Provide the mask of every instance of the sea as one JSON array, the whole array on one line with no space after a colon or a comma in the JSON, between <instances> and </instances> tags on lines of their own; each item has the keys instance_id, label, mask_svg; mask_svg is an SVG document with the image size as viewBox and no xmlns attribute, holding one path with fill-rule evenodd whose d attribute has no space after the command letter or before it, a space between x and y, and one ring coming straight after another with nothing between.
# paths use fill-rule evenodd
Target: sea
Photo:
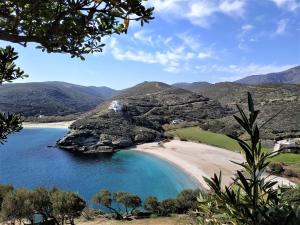
<instances>
[{"instance_id":1,"label":"sea","mask_svg":"<svg viewBox=\"0 0 300 225\"><path fill-rule=\"evenodd\" d=\"M67 129L47 128L33 128L29 129L23 129L21 132L10 135L6 143L0 146L0 184L10 184L18 188L26 188L33 189L37 187L44 187L49 188L56 187L65 191L77 192L82 197L90 204L93 197L96 193L102 189L107 189L111 191L125 191L139 195L143 199L150 195L154 195L160 200L175 197L178 193L184 189L194 189L198 188L197 182L176 166L166 161L151 155L131 149L121 150L110 156L76 154L48 146L53 146L58 139L63 137L68 131Z\"/></svg>"}]
</instances>

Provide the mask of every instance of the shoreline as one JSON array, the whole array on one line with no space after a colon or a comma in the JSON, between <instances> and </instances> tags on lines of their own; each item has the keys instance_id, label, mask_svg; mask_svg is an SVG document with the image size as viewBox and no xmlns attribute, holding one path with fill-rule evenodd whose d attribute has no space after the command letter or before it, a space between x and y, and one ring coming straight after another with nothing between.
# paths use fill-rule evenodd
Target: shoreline
<instances>
[{"instance_id":1,"label":"shoreline","mask_svg":"<svg viewBox=\"0 0 300 225\"><path fill-rule=\"evenodd\" d=\"M224 149L204 144L175 140L169 142L163 143L163 147L159 146L158 142L137 145L134 149L138 151L153 155L159 158L167 161L175 165L184 171L188 175L200 184L201 188L210 189L202 177L212 177L214 173L218 174L222 170L222 186L228 185L232 182L232 178L236 170L240 169L240 167L230 161L243 162L243 158L241 154ZM295 184L282 177L270 176L270 179L275 179L280 184L293 185Z\"/></svg>"},{"instance_id":2,"label":"shoreline","mask_svg":"<svg viewBox=\"0 0 300 225\"><path fill-rule=\"evenodd\" d=\"M64 121L60 122L56 122L44 123L26 122L23 122L22 126L24 127L22 128L57 128L68 129L69 127L74 121Z\"/></svg>"}]
</instances>

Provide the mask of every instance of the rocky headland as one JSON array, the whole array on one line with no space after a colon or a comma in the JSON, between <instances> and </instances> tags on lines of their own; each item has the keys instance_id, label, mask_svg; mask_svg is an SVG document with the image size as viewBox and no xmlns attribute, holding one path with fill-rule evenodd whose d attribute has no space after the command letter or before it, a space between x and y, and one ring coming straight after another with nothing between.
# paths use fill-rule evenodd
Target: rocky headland
<instances>
[{"instance_id":1,"label":"rocky headland","mask_svg":"<svg viewBox=\"0 0 300 225\"><path fill-rule=\"evenodd\" d=\"M57 147L64 149L84 153L112 153L119 149L124 148L143 143L161 140L164 136L164 131L162 127L165 124L169 124L175 121L194 122L209 119L217 119L233 114L230 108L224 107L218 102L198 94L162 83L156 82L145 82L123 91L117 96L110 100L105 102L92 111L76 121L70 127L70 132L63 138L57 142ZM122 106L120 110L114 110L111 105L112 101L116 101Z\"/></svg>"}]
</instances>

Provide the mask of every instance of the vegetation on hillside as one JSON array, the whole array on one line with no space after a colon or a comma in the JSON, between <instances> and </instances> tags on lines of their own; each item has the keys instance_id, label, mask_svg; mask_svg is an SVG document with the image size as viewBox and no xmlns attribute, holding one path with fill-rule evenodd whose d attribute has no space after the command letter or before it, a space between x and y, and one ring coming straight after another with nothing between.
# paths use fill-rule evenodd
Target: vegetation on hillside
<instances>
[{"instance_id":1,"label":"vegetation on hillside","mask_svg":"<svg viewBox=\"0 0 300 225\"><path fill-rule=\"evenodd\" d=\"M107 98L101 94L100 90L93 88L62 82L35 82L33 83L5 84L0 88L0 110L6 112L18 113L27 118L43 116L63 116L85 112L91 110Z\"/></svg>"}]
</instances>

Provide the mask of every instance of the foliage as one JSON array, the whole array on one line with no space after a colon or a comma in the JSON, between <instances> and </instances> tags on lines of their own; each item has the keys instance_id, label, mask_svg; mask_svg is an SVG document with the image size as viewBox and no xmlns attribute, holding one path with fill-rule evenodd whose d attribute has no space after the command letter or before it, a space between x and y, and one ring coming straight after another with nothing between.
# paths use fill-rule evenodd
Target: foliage
<instances>
[{"instance_id":1,"label":"foliage","mask_svg":"<svg viewBox=\"0 0 300 225\"><path fill-rule=\"evenodd\" d=\"M283 199L283 194L289 189L280 187L276 189L275 186L277 182L270 180L264 173L269 163L269 160L276 152L267 153L263 152L260 137L259 128L256 122L259 111L255 110L251 94L248 92L248 108L249 112L248 116L238 105L237 107L241 117L233 116L236 120L243 128L249 136L250 143L247 142L237 137L229 136L238 142L243 151L246 161L243 163L235 163L241 166L244 170L238 170L236 178L233 180L233 184L222 189L221 172L219 176L215 174L211 179L205 178L205 180L213 192L212 198L203 198L199 199L200 205L200 211L204 218L212 213L207 213L217 209L217 215L223 215L223 218L227 218L228 223L233 224L258 225L277 224L288 225L297 224L300 218L297 218L294 209L288 202Z\"/></svg>"},{"instance_id":2,"label":"foliage","mask_svg":"<svg viewBox=\"0 0 300 225\"><path fill-rule=\"evenodd\" d=\"M160 215L163 216L167 216L171 214L171 213L175 213L176 211L176 200L174 199L166 199L162 201L159 206L160 210Z\"/></svg>"},{"instance_id":3,"label":"foliage","mask_svg":"<svg viewBox=\"0 0 300 225\"><path fill-rule=\"evenodd\" d=\"M80 216L82 212L86 205L85 201L76 194L71 192L64 192L57 189L53 189L49 191L43 188L38 188L32 191L25 189L19 189L13 190L13 187L4 185L0 187L1 198L2 196L3 198L1 210L1 214L3 219L13 221L17 220L21 223L22 220L25 219L29 220L33 225L34 221L34 215L38 214L43 216L43 221L53 220L57 223L55 224L62 225L66 222L74 225L74 219Z\"/></svg>"},{"instance_id":4,"label":"foliage","mask_svg":"<svg viewBox=\"0 0 300 225\"><path fill-rule=\"evenodd\" d=\"M142 205L142 202L139 196L125 192L120 192L110 193L108 190L104 189L97 193L92 201L96 204L98 204L104 206L116 215L117 219L122 219L123 217L120 207L116 208L113 207L112 204L117 205L115 206L120 205L124 207L127 217L129 214L132 215L136 209ZM131 209L130 211L128 210Z\"/></svg>"},{"instance_id":5,"label":"foliage","mask_svg":"<svg viewBox=\"0 0 300 225\"><path fill-rule=\"evenodd\" d=\"M22 219L26 218L27 219L33 224L34 215L35 213L33 205L32 194L31 192L25 189L17 189L17 190L9 192L4 198L2 204L2 210L1 210L3 218L6 220L11 220L13 221L17 220L21 223Z\"/></svg>"},{"instance_id":6,"label":"foliage","mask_svg":"<svg viewBox=\"0 0 300 225\"><path fill-rule=\"evenodd\" d=\"M67 221L71 224L73 225L74 224L74 220L75 218L80 216L82 212L86 205L85 201L76 194L72 192L63 192L56 190L52 190L51 193L51 199L53 210L53 215L56 219L57 221L61 221L62 225Z\"/></svg>"},{"instance_id":7,"label":"foliage","mask_svg":"<svg viewBox=\"0 0 300 225\"><path fill-rule=\"evenodd\" d=\"M2 203L4 198L6 195L14 190L13 186L9 185L0 185L0 211L1 209Z\"/></svg>"},{"instance_id":8,"label":"foliage","mask_svg":"<svg viewBox=\"0 0 300 225\"><path fill-rule=\"evenodd\" d=\"M7 46L6 48L0 48L0 86L1 84L2 86L3 82L11 82L16 79L20 78L24 78L28 76L18 67L16 69L16 66L14 62L18 57L18 55L11 46Z\"/></svg>"},{"instance_id":9,"label":"foliage","mask_svg":"<svg viewBox=\"0 0 300 225\"><path fill-rule=\"evenodd\" d=\"M47 221L48 219L52 217L53 207L51 200L50 194L48 190L44 188L40 187L40 188L35 189L32 194L32 199L35 211L37 213L43 216L43 221Z\"/></svg>"},{"instance_id":10,"label":"foliage","mask_svg":"<svg viewBox=\"0 0 300 225\"><path fill-rule=\"evenodd\" d=\"M4 49L5 48L0 48L0 86L1 84L2 86L3 82L11 82L16 79L19 78L24 78L28 76L24 74L24 72L18 67L17 69L14 62L18 57L17 53L13 50L15 49L9 46L8 46ZM0 143L3 144L9 134L11 133L20 131L22 127L21 124L21 119L19 115L17 115L6 113L0 112Z\"/></svg>"},{"instance_id":11,"label":"foliage","mask_svg":"<svg viewBox=\"0 0 300 225\"><path fill-rule=\"evenodd\" d=\"M9 134L13 133L14 132L19 132L22 128L22 120L20 116L18 115L7 113L0 112L0 144L3 144L6 140Z\"/></svg>"},{"instance_id":12,"label":"foliage","mask_svg":"<svg viewBox=\"0 0 300 225\"><path fill-rule=\"evenodd\" d=\"M200 190L193 190L187 189L189 190L184 190L179 193L176 198L176 209L177 213L186 213L189 211L193 210L193 211L197 209L198 206L197 201L197 197L199 196Z\"/></svg>"},{"instance_id":13,"label":"foliage","mask_svg":"<svg viewBox=\"0 0 300 225\"><path fill-rule=\"evenodd\" d=\"M141 25L152 20L153 8L147 8L142 4L143 0L131 0L129 1L119 0L37 0L33 1L23 0L9 0L0 2L0 40L8 41L20 44L24 46L31 42L37 43L39 48L49 53L54 52L69 53L73 57L80 57L84 54L102 51L103 44L101 38L115 34L126 33L129 25L129 21L140 21Z\"/></svg>"},{"instance_id":14,"label":"foliage","mask_svg":"<svg viewBox=\"0 0 300 225\"><path fill-rule=\"evenodd\" d=\"M115 214L117 219L123 219L123 217L120 212L116 209L112 207L112 204L113 200L112 195L107 189L103 189L94 196L93 200L94 204L97 204L105 207Z\"/></svg>"},{"instance_id":15,"label":"foliage","mask_svg":"<svg viewBox=\"0 0 300 225\"><path fill-rule=\"evenodd\" d=\"M144 209L151 212L152 213L158 214L159 212L159 203L157 197L153 196L148 196L144 201Z\"/></svg>"}]
</instances>

